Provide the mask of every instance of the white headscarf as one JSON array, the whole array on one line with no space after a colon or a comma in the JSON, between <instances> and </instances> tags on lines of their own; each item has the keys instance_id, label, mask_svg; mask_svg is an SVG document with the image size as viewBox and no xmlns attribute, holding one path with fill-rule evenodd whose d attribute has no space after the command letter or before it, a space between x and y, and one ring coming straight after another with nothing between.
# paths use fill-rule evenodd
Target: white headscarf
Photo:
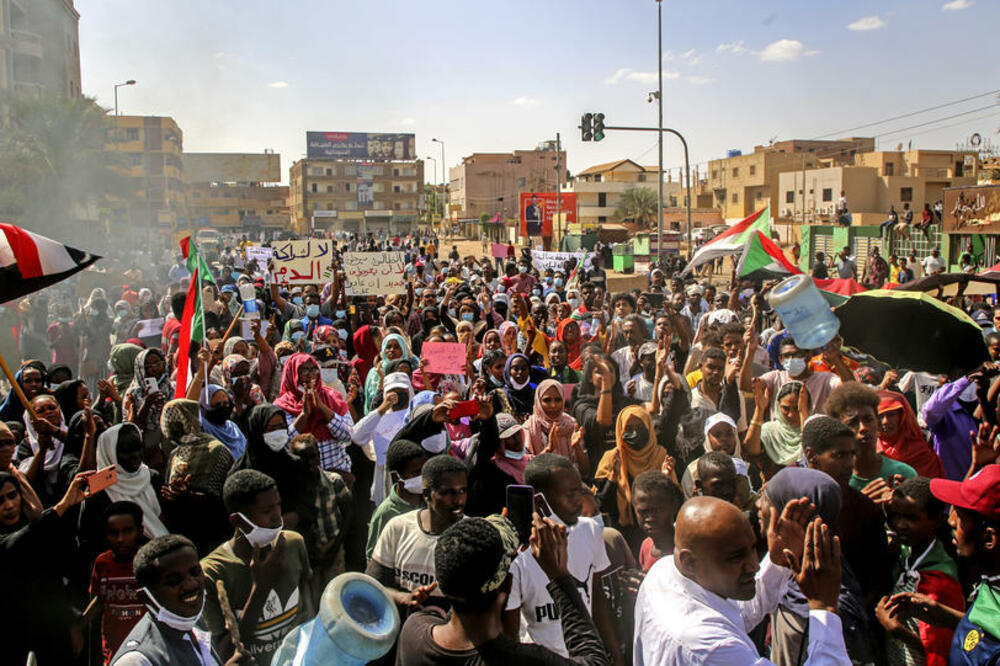
<instances>
[{"instance_id":1,"label":"white headscarf","mask_svg":"<svg viewBox=\"0 0 1000 666\"><path fill-rule=\"evenodd\" d=\"M46 453L43 467L49 482L55 482L64 450L64 443L57 438L52 437L53 445ZM37 432L31 423L31 417L27 409L23 415L23 421L25 425L27 438L33 454L37 453L40 447ZM19 466L19 470L26 473L30 466L34 456L23 459ZM60 422L58 428L62 430L66 429L66 424L61 410L59 410Z\"/></svg>"},{"instance_id":2,"label":"white headscarf","mask_svg":"<svg viewBox=\"0 0 1000 666\"><path fill-rule=\"evenodd\" d=\"M134 428L141 441L142 437L137 426L129 422L110 427L98 437L96 456L98 469L103 469L111 465L116 465L118 482L104 489L112 502L121 501L132 501L139 505L143 512L143 532L149 538L155 538L169 533L160 518L161 508L155 491L151 483L151 474L148 466L143 462L137 471L131 473L124 470L117 462L117 444L122 428Z\"/></svg>"}]
</instances>

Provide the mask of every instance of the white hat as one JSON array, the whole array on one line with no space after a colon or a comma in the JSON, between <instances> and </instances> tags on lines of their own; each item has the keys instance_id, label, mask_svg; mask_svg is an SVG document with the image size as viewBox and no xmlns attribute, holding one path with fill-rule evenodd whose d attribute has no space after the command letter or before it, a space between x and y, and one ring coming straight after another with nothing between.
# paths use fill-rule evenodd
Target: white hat
<instances>
[{"instance_id":1,"label":"white hat","mask_svg":"<svg viewBox=\"0 0 1000 666\"><path fill-rule=\"evenodd\" d=\"M700 285L692 284L687 287L686 292L689 296L694 295L702 295L703 291Z\"/></svg>"},{"instance_id":2,"label":"white hat","mask_svg":"<svg viewBox=\"0 0 1000 666\"><path fill-rule=\"evenodd\" d=\"M383 384L383 392L396 389L406 389L412 393L412 385L409 376L403 372L394 372L385 376Z\"/></svg>"},{"instance_id":3,"label":"white hat","mask_svg":"<svg viewBox=\"0 0 1000 666\"><path fill-rule=\"evenodd\" d=\"M729 309L720 309L708 313L708 324L711 325L718 323L724 324L728 324L739 320L738 314Z\"/></svg>"}]
</instances>

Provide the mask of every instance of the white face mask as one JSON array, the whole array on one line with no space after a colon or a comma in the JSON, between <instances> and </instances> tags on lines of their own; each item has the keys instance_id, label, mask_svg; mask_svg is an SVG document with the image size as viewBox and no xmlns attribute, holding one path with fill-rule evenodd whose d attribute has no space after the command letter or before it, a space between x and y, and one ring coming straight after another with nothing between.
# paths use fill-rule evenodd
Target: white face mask
<instances>
[{"instance_id":1,"label":"white face mask","mask_svg":"<svg viewBox=\"0 0 1000 666\"><path fill-rule=\"evenodd\" d=\"M277 431L267 432L263 434L263 440L270 450L277 452L285 448L288 438L287 430L275 430Z\"/></svg>"},{"instance_id":2,"label":"white face mask","mask_svg":"<svg viewBox=\"0 0 1000 666\"><path fill-rule=\"evenodd\" d=\"M523 458L525 454L525 450L518 451L514 451L505 449L504 456L509 459L515 460L519 460Z\"/></svg>"},{"instance_id":3,"label":"white face mask","mask_svg":"<svg viewBox=\"0 0 1000 666\"><path fill-rule=\"evenodd\" d=\"M421 443L422 448L433 454L441 453L447 446L447 438L445 433L443 430L442 432L424 439Z\"/></svg>"},{"instance_id":4,"label":"white face mask","mask_svg":"<svg viewBox=\"0 0 1000 666\"><path fill-rule=\"evenodd\" d=\"M239 528L249 543L253 546L260 548L270 545L277 537L283 528L283 523L276 528L263 528L256 525L240 512L236 514L241 517L246 523L252 526L252 529L248 532L241 527Z\"/></svg>"},{"instance_id":5,"label":"white face mask","mask_svg":"<svg viewBox=\"0 0 1000 666\"><path fill-rule=\"evenodd\" d=\"M511 386L516 390L522 389L530 383L530 379L520 383L515 381L511 378Z\"/></svg>"},{"instance_id":6,"label":"white face mask","mask_svg":"<svg viewBox=\"0 0 1000 666\"><path fill-rule=\"evenodd\" d=\"M806 369L806 363L805 359L798 357L793 357L784 362L784 367L791 377L797 377L803 373Z\"/></svg>"},{"instance_id":7,"label":"white face mask","mask_svg":"<svg viewBox=\"0 0 1000 666\"><path fill-rule=\"evenodd\" d=\"M147 607L155 614L156 620L178 631L186 633L190 631L196 626L202 615L205 603L205 595L203 591L202 596L202 604L201 608L195 616L187 617L178 615L168 610L158 603L148 588L143 587L139 589L146 594L148 600Z\"/></svg>"},{"instance_id":8,"label":"white face mask","mask_svg":"<svg viewBox=\"0 0 1000 666\"><path fill-rule=\"evenodd\" d=\"M414 494L421 494L423 490L422 476L417 476L408 479L404 479L402 484L404 489L408 492Z\"/></svg>"}]
</instances>

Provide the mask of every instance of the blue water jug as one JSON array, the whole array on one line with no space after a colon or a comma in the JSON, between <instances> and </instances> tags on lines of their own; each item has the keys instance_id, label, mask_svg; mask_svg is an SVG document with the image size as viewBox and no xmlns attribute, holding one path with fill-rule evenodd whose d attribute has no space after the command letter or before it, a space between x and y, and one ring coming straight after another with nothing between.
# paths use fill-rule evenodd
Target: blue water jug
<instances>
[{"instance_id":1,"label":"blue water jug","mask_svg":"<svg viewBox=\"0 0 1000 666\"><path fill-rule=\"evenodd\" d=\"M323 592L318 616L287 635L272 659L271 666L310 666L324 664L334 664L346 666L361 666L386 654L394 644L400 625L400 618L395 604L382 585L372 578L359 572L343 573L330 581Z\"/></svg>"},{"instance_id":2,"label":"blue water jug","mask_svg":"<svg viewBox=\"0 0 1000 666\"><path fill-rule=\"evenodd\" d=\"M802 349L817 349L822 347L835 337L840 327L840 322L810 276L805 274L798 274L787 278L774 287L766 297L772 308L776 311L798 347Z\"/></svg>"}]
</instances>

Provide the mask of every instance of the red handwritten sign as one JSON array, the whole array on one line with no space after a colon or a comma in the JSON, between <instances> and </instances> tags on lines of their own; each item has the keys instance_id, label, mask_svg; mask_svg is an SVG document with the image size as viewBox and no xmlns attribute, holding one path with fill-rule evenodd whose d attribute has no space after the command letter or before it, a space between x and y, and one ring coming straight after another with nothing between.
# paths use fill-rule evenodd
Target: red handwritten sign
<instances>
[{"instance_id":1,"label":"red handwritten sign","mask_svg":"<svg viewBox=\"0 0 1000 666\"><path fill-rule=\"evenodd\" d=\"M424 371L439 374L464 374L465 370L467 349L465 344L459 343L435 342L425 342L421 349L421 356L428 361Z\"/></svg>"}]
</instances>

